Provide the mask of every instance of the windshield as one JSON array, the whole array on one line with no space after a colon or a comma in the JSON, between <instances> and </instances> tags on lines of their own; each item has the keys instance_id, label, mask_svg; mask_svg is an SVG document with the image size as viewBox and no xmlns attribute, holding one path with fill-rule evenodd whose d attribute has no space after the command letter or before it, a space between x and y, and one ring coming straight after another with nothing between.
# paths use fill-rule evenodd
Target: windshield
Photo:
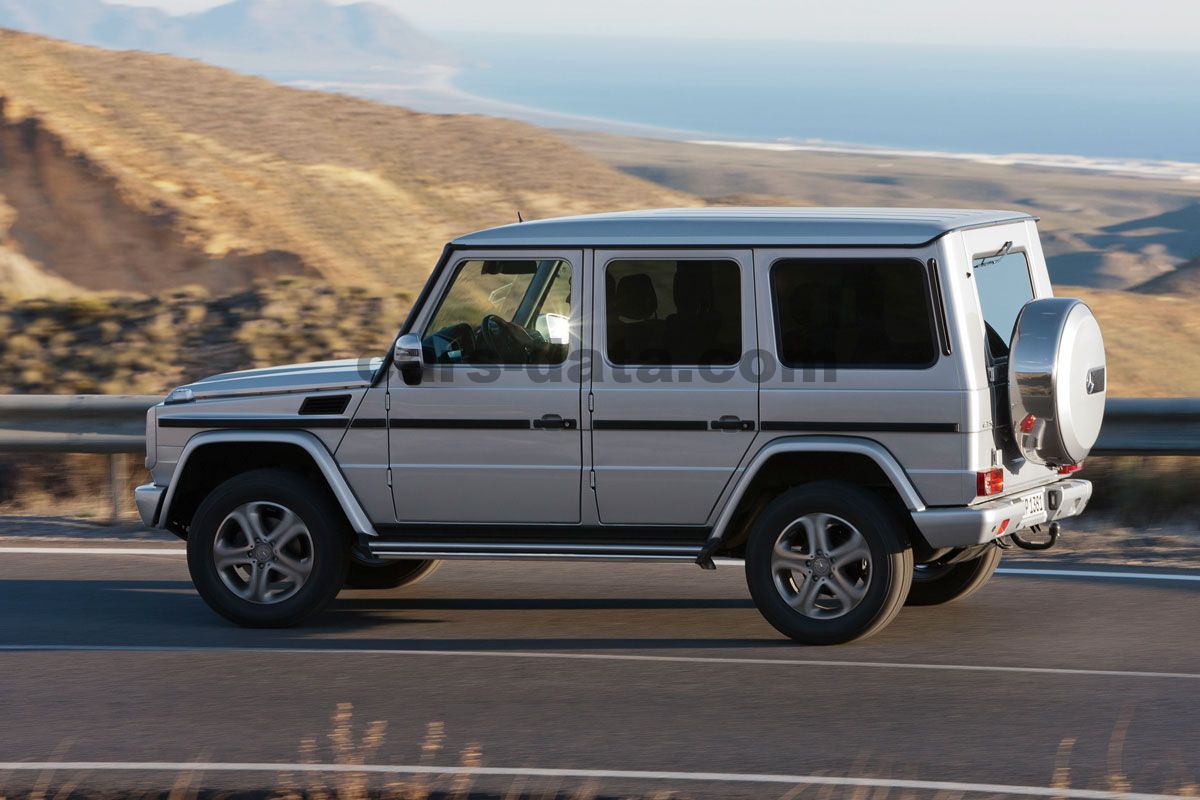
<instances>
[{"instance_id":1,"label":"windshield","mask_svg":"<svg viewBox=\"0 0 1200 800\"><path fill-rule=\"evenodd\" d=\"M1018 316L1024 305L1033 299L1033 291L1026 254L1020 252L1012 252L997 256L980 257L973 260L974 275L984 317L989 353L993 360L1006 359Z\"/></svg>"}]
</instances>

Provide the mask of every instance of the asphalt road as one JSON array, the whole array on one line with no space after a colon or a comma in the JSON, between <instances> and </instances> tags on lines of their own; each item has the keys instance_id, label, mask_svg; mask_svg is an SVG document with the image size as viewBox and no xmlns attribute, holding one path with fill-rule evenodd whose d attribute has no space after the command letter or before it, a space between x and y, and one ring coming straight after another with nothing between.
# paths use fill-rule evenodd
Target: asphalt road
<instances>
[{"instance_id":1,"label":"asphalt road","mask_svg":"<svg viewBox=\"0 0 1200 800\"><path fill-rule=\"evenodd\" d=\"M888 629L862 644L810 649L785 642L756 614L737 566L706 573L690 566L449 562L423 584L391 592L346 592L313 626L285 631L238 630L214 616L192 591L183 560L176 555L41 554L0 550L0 761L293 763L336 761L328 735L338 703L351 703L358 733L367 721L387 721L386 737L368 763L459 765L461 751L477 744L488 767L802 775L1048 787L1067 767L1073 788L1112 790L1124 774L1135 791L1174 794L1200 779L1200 582L1003 575L962 605L906 609ZM601 792L668 790L694 796L781 796L785 786L616 776L601 781ZM54 781L75 775L88 787L170 785L174 773L56 771ZM265 785L275 778L213 769L196 781L215 788ZM444 723L444 748L430 763L420 747L430 722ZM0 783L18 787L47 779L45 773L17 770ZM477 787L504 789L514 778L480 777ZM541 777L529 785L571 785L571 780ZM304 738L318 737L315 752L301 754Z\"/></svg>"}]
</instances>

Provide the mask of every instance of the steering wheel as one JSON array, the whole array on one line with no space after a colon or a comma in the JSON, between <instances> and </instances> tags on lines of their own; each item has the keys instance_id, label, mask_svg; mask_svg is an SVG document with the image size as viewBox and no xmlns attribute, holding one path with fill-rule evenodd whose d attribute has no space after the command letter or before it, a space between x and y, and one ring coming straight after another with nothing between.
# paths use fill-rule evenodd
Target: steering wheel
<instances>
[{"instance_id":1,"label":"steering wheel","mask_svg":"<svg viewBox=\"0 0 1200 800\"><path fill-rule=\"evenodd\" d=\"M481 320L480 331L481 337L486 345L500 356L502 361L526 364L532 362L532 357L538 346L537 341L522 327L490 313Z\"/></svg>"}]
</instances>

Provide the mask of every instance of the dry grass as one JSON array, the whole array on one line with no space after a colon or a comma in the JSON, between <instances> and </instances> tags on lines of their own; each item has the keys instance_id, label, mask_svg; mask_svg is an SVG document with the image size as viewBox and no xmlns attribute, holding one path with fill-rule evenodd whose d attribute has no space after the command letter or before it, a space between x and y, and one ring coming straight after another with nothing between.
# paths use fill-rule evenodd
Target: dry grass
<instances>
[{"instance_id":1,"label":"dry grass","mask_svg":"<svg viewBox=\"0 0 1200 800\"><path fill-rule=\"evenodd\" d=\"M544 130L521 123L477 116L423 114L339 95L291 89L189 60L140 53L105 51L0 29L0 77L6 168L0 171L0 194L17 214L9 242L49 273L91 289L156 289L191 281L220 291L247 285L251 278L301 272L341 283L411 291L420 284L444 242L466 231L515 221L518 208L529 218L609 209L697 203L686 195L622 174Z\"/></svg>"},{"instance_id":2,"label":"dry grass","mask_svg":"<svg viewBox=\"0 0 1200 800\"><path fill-rule=\"evenodd\" d=\"M386 743L387 722L374 720L356 730L351 703L339 703L332 715L327 735L304 737L299 747L298 764L338 765L339 772L278 773L262 787L243 791L215 791L204 788L204 776L200 768L179 773L170 790L133 792L80 790L83 775L68 775L64 780L51 771L38 775L31 790L7 792L0 785L0 800L236 800L241 797L256 800L469 800L473 798L504 798L508 800L594 800L599 797L662 800L688 796L669 789L642 795L605 791L602 783L589 779L573 789L554 779L516 777L501 794L492 787L480 788L470 770L484 765L480 745L469 743L459 751L445 773L437 773L442 755L449 754L445 726L440 722L429 722L420 749L419 765L430 770L420 775L377 779L354 768L382 763L378 756ZM1065 737L1058 746L1048 787L1062 792L1065 799L1074 787L1126 794L1137 791L1129 778L1124 763L1124 750L1134 718L1134 705L1124 704L1107 741L1107 773L1084 788L1073 786L1071 760L1079 738ZM818 770L815 775L830 782L797 785L781 791L764 787L761 796L781 800L963 800L966 796L997 800L1009 795L943 790L838 785L838 774ZM916 772L885 759L876 762L860 756L847 776L921 780ZM1200 797L1200 788L1192 768L1178 764L1159 790L1163 794L1186 798ZM63 743L52 758L63 760L71 743Z\"/></svg>"},{"instance_id":3,"label":"dry grass","mask_svg":"<svg viewBox=\"0 0 1200 800\"><path fill-rule=\"evenodd\" d=\"M338 358L383 355L410 306L409 295L332 285L308 278L283 278L236 294L214 297L196 286L150 298L112 293L84 295L64 300L34 299L0 306L0 393L163 393L175 385L218 372L244 368Z\"/></svg>"}]
</instances>

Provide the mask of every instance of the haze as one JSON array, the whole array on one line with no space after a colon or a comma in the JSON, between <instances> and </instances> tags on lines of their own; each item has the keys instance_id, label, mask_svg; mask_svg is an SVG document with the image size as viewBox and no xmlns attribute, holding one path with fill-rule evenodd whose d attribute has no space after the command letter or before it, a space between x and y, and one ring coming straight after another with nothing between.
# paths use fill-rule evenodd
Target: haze
<instances>
[{"instance_id":1,"label":"haze","mask_svg":"<svg viewBox=\"0 0 1200 800\"><path fill-rule=\"evenodd\" d=\"M814 0L740 0L735 14L727 0L610 0L588 3L553 0L459 0L435 4L422 0L375 0L409 17L415 24L431 31L478 31L510 33L576 33L691 38L792 39L798 41L943 43L1148 50L1198 51L1195 32L1200 29L1200 3L1190 0L1013 0L987 10L954 0L915 0L897 5L868 0L843 0L837 4ZM127 4L148 5L179 13L220 5L220 0L125 0Z\"/></svg>"}]
</instances>

